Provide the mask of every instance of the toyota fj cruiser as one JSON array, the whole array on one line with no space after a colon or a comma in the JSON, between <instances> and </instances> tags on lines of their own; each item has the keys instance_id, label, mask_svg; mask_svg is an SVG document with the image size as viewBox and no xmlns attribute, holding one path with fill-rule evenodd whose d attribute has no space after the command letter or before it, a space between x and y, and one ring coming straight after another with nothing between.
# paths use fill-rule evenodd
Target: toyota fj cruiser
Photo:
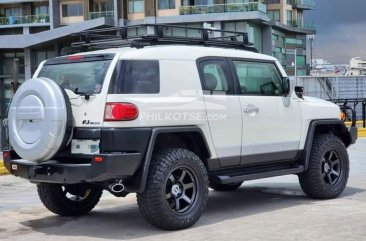
<instances>
[{"instance_id":1,"label":"toyota fj cruiser","mask_svg":"<svg viewBox=\"0 0 366 241\"><path fill-rule=\"evenodd\" d=\"M14 151L4 150L5 167L14 175L22 177L37 185L39 197L47 209L59 215L74 216L86 214L96 206L104 189L118 197L123 197L130 193L137 193L137 202L142 215L152 224L162 229L175 230L189 227L198 220L206 207L209 187L218 191L232 191L240 187L242 181L291 174L298 175L301 187L308 196L319 199L335 198L341 194L346 185L349 172L349 160L346 148L356 141L358 131L353 125L348 129L340 119L340 107L324 100L302 96L301 87L293 88L280 63L273 57L256 53L243 36L243 41L209 39L212 30L201 29L202 39L188 41L184 38L163 37L162 27L157 25L157 35L141 37L140 41L134 40L132 47L114 48L79 53L47 60L40 64L32 79L25 81L14 95L8 117L10 143ZM78 46L94 46L89 34Z\"/></svg>"}]
</instances>

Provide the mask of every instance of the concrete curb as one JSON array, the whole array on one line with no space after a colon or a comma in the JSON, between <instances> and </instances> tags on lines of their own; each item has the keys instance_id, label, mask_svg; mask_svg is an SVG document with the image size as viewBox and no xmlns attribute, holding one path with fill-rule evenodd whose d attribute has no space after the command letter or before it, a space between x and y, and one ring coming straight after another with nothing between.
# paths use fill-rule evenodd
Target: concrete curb
<instances>
[{"instance_id":1,"label":"concrete curb","mask_svg":"<svg viewBox=\"0 0 366 241\"><path fill-rule=\"evenodd\" d=\"M0 152L0 176L3 175L9 174L9 173L5 167L4 168L3 158L3 154L1 150Z\"/></svg>"},{"instance_id":2,"label":"concrete curb","mask_svg":"<svg viewBox=\"0 0 366 241\"><path fill-rule=\"evenodd\" d=\"M358 137L366 137L366 128L359 128L358 131Z\"/></svg>"},{"instance_id":3,"label":"concrete curb","mask_svg":"<svg viewBox=\"0 0 366 241\"><path fill-rule=\"evenodd\" d=\"M3 164L3 160L0 160L0 177L2 175L9 174L7 170L6 169Z\"/></svg>"}]
</instances>

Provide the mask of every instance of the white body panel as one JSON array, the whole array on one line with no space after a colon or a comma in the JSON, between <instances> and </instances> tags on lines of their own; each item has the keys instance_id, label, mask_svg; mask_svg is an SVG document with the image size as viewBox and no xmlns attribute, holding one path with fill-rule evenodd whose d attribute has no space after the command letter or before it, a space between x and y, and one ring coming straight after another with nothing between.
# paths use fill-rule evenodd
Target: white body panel
<instances>
[{"instance_id":1,"label":"white body panel","mask_svg":"<svg viewBox=\"0 0 366 241\"><path fill-rule=\"evenodd\" d=\"M301 136L301 113L296 99L291 99L290 105L287 108L284 104L283 97L277 96L240 96L241 108L243 114L243 129L242 152L242 156L258 154L281 152L285 151L298 150ZM258 112L245 112L245 110L248 106L258 108Z\"/></svg>"},{"instance_id":2,"label":"white body panel","mask_svg":"<svg viewBox=\"0 0 366 241\"><path fill-rule=\"evenodd\" d=\"M186 46L172 46L146 47L142 49L125 48L96 51L82 54L111 53L116 54L106 74L101 93L93 96L88 100L75 94L71 91L67 91L72 105L74 121L74 127L104 127L119 128L123 127L198 126L203 132L212 154L211 158L261 154L293 150L303 149L309 125L312 120L319 119L330 119L339 118L339 108L332 103L312 98L299 99L294 93L287 100L290 104L285 104L284 97L252 96L233 96L203 95L196 62L199 58L212 56L246 58L254 60L275 61L282 76L286 78L286 74L282 67L274 57L241 50L217 48ZM116 63L119 59L142 60L159 60L160 68L160 94L108 94L109 86ZM111 122L104 122L104 111L106 102L129 102L135 104L139 111L139 117L134 121ZM259 108L258 114L244 113L242 108L252 105ZM34 76L37 77L42 66L42 62ZM226 118L210 119L213 115Z\"/></svg>"},{"instance_id":3,"label":"white body panel","mask_svg":"<svg viewBox=\"0 0 366 241\"><path fill-rule=\"evenodd\" d=\"M127 102L135 104L138 108L139 112L139 116L136 120L121 122L104 122L102 127L150 127L173 126L196 126L200 127L204 134L211 150L212 157L217 157L210 136L209 128L207 124L206 111L203 99L202 90L195 61L167 60L160 60L160 93L144 95L140 94L109 94L105 102ZM185 74L179 74L183 69ZM173 76L172 73L178 73Z\"/></svg>"},{"instance_id":4,"label":"white body panel","mask_svg":"<svg viewBox=\"0 0 366 241\"><path fill-rule=\"evenodd\" d=\"M220 167L239 165L240 163L240 158L239 158L241 150L242 126L242 117L240 111L240 105L239 98L236 96L204 95L204 98L207 111L208 122L210 129L213 144L218 157L221 158L220 163ZM224 157L237 157L237 161L235 163L231 162L225 162Z\"/></svg>"},{"instance_id":5,"label":"white body panel","mask_svg":"<svg viewBox=\"0 0 366 241\"><path fill-rule=\"evenodd\" d=\"M303 125L300 144L300 149L304 148L308 130L310 122L314 120L327 119L340 119L340 108L336 105L328 101L316 98L310 97L305 96L304 99L298 99L302 117L302 127Z\"/></svg>"}]
</instances>

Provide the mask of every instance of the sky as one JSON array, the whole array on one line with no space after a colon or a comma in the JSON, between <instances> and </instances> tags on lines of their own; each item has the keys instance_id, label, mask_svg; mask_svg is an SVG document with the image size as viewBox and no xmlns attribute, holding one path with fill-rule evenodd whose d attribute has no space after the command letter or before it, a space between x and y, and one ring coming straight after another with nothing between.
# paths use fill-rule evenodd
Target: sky
<instances>
[{"instance_id":1,"label":"sky","mask_svg":"<svg viewBox=\"0 0 366 241\"><path fill-rule=\"evenodd\" d=\"M316 9L306 11L305 16L305 22L312 21L315 23L317 32L313 45L313 58L319 58L327 60L334 64L348 64L351 57L362 57L366 60L366 0L316 0Z\"/></svg>"}]
</instances>

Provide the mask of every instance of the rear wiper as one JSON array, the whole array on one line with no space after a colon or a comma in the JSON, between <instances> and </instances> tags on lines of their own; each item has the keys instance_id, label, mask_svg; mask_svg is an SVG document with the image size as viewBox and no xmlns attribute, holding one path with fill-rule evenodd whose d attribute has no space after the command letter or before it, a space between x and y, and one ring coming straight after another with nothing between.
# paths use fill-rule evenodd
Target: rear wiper
<instances>
[{"instance_id":1,"label":"rear wiper","mask_svg":"<svg viewBox=\"0 0 366 241\"><path fill-rule=\"evenodd\" d=\"M78 91L78 88L75 88L74 92L73 90L74 93L85 97L86 100L89 100L91 95L92 95L92 94L80 91Z\"/></svg>"}]
</instances>

